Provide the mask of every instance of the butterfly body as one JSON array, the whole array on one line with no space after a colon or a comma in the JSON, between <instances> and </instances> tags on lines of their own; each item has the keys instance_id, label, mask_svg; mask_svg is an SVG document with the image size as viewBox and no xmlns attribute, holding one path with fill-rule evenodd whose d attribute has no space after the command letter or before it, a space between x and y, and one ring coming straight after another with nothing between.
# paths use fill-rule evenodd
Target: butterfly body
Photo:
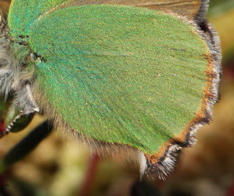
<instances>
[{"instance_id":1,"label":"butterfly body","mask_svg":"<svg viewBox=\"0 0 234 196\"><path fill-rule=\"evenodd\" d=\"M213 105L217 97L216 87L219 80L219 57L212 53L213 49L219 54L218 43L213 44L214 38L208 33L213 32L212 27L203 18L197 22L180 16L145 8L148 3L143 2L142 7L133 7L128 0L124 6L119 2L111 1L101 5L86 1L79 1L68 2L64 0L50 1L21 1L14 0L11 6L8 19L10 41L7 52L18 58L12 77L6 77L2 83L8 83L9 87L3 87L1 91L14 91L16 95L15 103L26 113L42 111L58 128L76 131L81 139L89 143L96 142L100 145L125 145L144 153L149 168L157 171L162 176L172 170L175 160L175 154L182 148L193 144L196 131L211 118ZM15 51L17 47L24 47L25 52L18 52L25 57L18 56ZM3 68L13 70L12 65L6 64ZM205 24L205 30L202 30L198 23ZM21 12L27 12L23 15L19 13L18 7L22 7ZM189 14L194 17L203 15ZM196 5L199 1L193 1ZM197 6L197 11L201 7Z\"/></svg>"}]
</instances>

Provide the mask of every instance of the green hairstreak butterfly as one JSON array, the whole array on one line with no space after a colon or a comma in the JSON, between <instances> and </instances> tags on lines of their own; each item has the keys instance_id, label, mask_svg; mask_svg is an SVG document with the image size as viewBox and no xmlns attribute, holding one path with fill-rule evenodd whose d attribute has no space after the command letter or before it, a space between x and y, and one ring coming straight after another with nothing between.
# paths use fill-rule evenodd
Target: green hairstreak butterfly
<instances>
[{"instance_id":1,"label":"green hairstreak butterfly","mask_svg":"<svg viewBox=\"0 0 234 196\"><path fill-rule=\"evenodd\" d=\"M178 1L168 0L62 0L13 0L10 6L7 19L2 11L0 50L0 75L1 93L6 95L13 95L15 105L22 111L20 116L41 112L59 129L77 132L80 139L95 148L114 150L116 148L133 149L138 154L140 163L141 173L158 175L161 179L173 170L178 152L184 147L189 147L194 143L197 130L203 125L208 123L212 117L212 109L217 99L217 88L221 73L220 68L221 55L218 35L205 17L208 5L208 0L182 0ZM10 132L9 127L5 133Z\"/></svg>"}]
</instances>

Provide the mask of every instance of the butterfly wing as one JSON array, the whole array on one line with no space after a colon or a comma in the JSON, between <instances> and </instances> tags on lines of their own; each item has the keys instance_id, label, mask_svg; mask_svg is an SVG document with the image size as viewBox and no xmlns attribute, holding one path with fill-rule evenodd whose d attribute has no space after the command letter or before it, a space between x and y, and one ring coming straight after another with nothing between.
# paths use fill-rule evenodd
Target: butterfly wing
<instances>
[{"instance_id":1,"label":"butterfly wing","mask_svg":"<svg viewBox=\"0 0 234 196\"><path fill-rule=\"evenodd\" d=\"M63 4L63 3L69 1L67 0L54 0L50 1L46 0L12 0L8 16L8 23L9 27L11 30L11 34L13 37L18 36L25 36L29 34L29 30L32 25L37 22L38 18L50 10L52 10L57 6Z\"/></svg>"},{"instance_id":2,"label":"butterfly wing","mask_svg":"<svg viewBox=\"0 0 234 196\"><path fill-rule=\"evenodd\" d=\"M145 7L150 9L161 10L168 12L172 12L177 14L183 16L187 17L189 19L193 19L197 14L200 8L201 10L199 13L200 18L204 18L205 13L206 15L207 0L180 0L176 1L172 0L55 0L51 1L45 0L12 0L9 16L8 18L12 36L25 36L29 34L30 27L40 19L43 15L48 14L58 9L74 6L88 5L93 4L108 4L121 5L132 6Z\"/></svg>"},{"instance_id":3,"label":"butterfly wing","mask_svg":"<svg viewBox=\"0 0 234 196\"><path fill-rule=\"evenodd\" d=\"M35 65L36 80L30 81L33 88L33 96L37 103L47 116L67 128L75 130L86 138L92 139L111 144L126 144L144 152L150 169L156 169L163 176L173 168L176 154L183 147L190 146L194 141L195 134L199 127L209 122L212 115L212 108L217 99L217 85L219 80L220 66L220 50L218 38L210 24L206 22L204 16L206 12L207 0L179 1L122 1L112 0L68 1L64 0L46 1L13 0L8 19L10 34L17 41L22 40L27 42L34 55L41 57ZM188 20L172 15L165 12L174 12L178 15L186 16ZM164 12L157 11L161 8Z\"/></svg>"},{"instance_id":4,"label":"butterfly wing","mask_svg":"<svg viewBox=\"0 0 234 196\"><path fill-rule=\"evenodd\" d=\"M173 16L141 8L135 8L118 6L94 5L61 9L47 15L39 20L31 27L29 38L29 44L33 51L44 57L42 62L38 63L36 69L38 85L49 103L62 118L64 122L81 134L98 140L113 143L126 144L137 148L149 155L155 154L166 141L180 134L181 130L185 130L200 110L204 95L203 91L206 86L206 71L208 62L205 56L210 55L205 43L192 26ZM169 28L164 24L170 24L174 28Z\"/></svg>"},{"instance_id":5,"label":"butterfly wing","mask_svg":"<svg viewBox=\"0 0 234 196\"><path fill-rule=\"evenodd\" d=\"M178 1L172 0L97 0L81 0L77 1L71 1L66 4L69 6L78 6L92 4L105 4L122 5L138 7L144 7L150 9L157 10L161 10L167 12L172 12L179 15L187 17L189 19L193 19L196 15L201 6L201 4L206 2L203 0L176 0Z\"/></svg>"}]
</instances>

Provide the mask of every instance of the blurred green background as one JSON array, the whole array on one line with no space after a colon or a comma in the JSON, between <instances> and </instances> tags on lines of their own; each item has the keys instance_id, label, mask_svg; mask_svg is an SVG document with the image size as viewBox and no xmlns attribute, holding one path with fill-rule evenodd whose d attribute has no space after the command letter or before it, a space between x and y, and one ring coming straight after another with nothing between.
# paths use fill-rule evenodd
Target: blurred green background
<instances>
[{"instance_id":1,"label":"blurred green background","mask_svg":"<svg viewBox=\"0 0 234 196\"><path fill-rule=\"evenodd\" d=\"M31 195L42 196L82 196L86 195L97 196L141 196L146 195L177 196L229 196L234 195L234 85L234 0L211 0L208 18L220 35L223 58L223 77L220 86L221 99L214 109L214 118L212 123L200 129L197 136L198 142L193 148L183 150L177 167L174 173L165 181L138 181L139 174L137 166L130 162L127 163L123 162L119 155L111 159L99 159L95 153L91 154L86 147L79 144L74 136L65 133L54 132L41 143L31 154L15 164L3 175L0 176L0 191L5 194L11 196ZM0 140L0 157L7 153L11 148L29 132L33 124L24 131L16 134L12 134ZM35 121L41 120L41 117L36 117Z\"/></svg>"}]
</instances>

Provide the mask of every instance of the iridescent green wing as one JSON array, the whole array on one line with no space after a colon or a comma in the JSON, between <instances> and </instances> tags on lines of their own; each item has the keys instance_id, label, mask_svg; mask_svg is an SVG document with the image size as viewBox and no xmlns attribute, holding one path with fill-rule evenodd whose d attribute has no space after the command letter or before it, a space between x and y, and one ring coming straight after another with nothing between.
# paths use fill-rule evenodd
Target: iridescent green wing
<instances>
[{"instance_id":1,"label":"iridescent green wing","mask_svg":"<svg viewBox=\"0 0 234 196\"><path fill-rule=\"evenodd\" d=\"M125 5L130 6L145 7L150 9L163 10L168 12L172 12L180 15L185 16L189 19L191 19L195 17L198 11L201 6L201 4L207 0L179 0L175 2L174 0L12 0L11 6L9 14L9 26L11 30L11 36L25 36L30 34L30 27L34 25L41 17L54 11L60 9L67 7L73 6L77 6L95 4L106 4Z\"/></svg>"},{"instance_id":2,"label":"iridescent green wing","mask_svg":"<svg viewBox=\"0 0 234 196\"><path fill-rule=\"evenodd\" d=\"M196 16L199 11L200 8L204 6L201 6L201 4L207 4L207 0L175 0L126 0L75 0L71 1L68 1L65 6L77 6L95 4L106 4L119 5L123 5L135 7L144 7L149 9L158 10L162 10L166 12L170 12L183 16L187 17L188 19L192 19Z\"/></svg>"},{"instance_id":3,"label":"iridescent green wing","mask_svg":"<svg viewBox=\"0 0 234 196\"><path fill-rule=\"evenodd\" d=\"M11 35L15 37L29 35L29 31L30 27L34 25L39 19L41 17L47 12L52 9L54 9L58 6L69 0L12 0L11 5L9 12L8 19L8 24L10 28L11 32Z\"/></svg>"},{"instance_id":4,"label":"iridescent green wing","mask_svg":"<svg viewBox=\"0 0 234 196\"><path fill-rule=\"evenodd\" d=\"M81 134L104 142L126 144L142 150L146 154L151 155L157 152L166 141L178 135L190 125L200 110L204 95L203 91L206 85L206 76L205 72L207 68L209 51L205 43L194 27L171 15L143 8L103 5L91 5L61 9L44 16L31 27L29 37L29 44L33 51L42 56L42 62L38 63L36 68L37 82L44 96L66 124Z\"/></svg>"},{"instance_id":5,"label":"iridescent green wing","mask_svg":"<svg viewBox=\"0 0 234 196\"><path fill-rule=\"evenodd\" d=\"M150 9L159 11L160 10L167 13L172 13L179 16L182 16L189 20L193 20L200 24L204 22L208 7L209 0L71 0L56 8L55 10L57 9L74 6L78 6L96 4L101 4L118 5L122 5L134 7L142 7Z\"/></svg>"}]
</instances>

